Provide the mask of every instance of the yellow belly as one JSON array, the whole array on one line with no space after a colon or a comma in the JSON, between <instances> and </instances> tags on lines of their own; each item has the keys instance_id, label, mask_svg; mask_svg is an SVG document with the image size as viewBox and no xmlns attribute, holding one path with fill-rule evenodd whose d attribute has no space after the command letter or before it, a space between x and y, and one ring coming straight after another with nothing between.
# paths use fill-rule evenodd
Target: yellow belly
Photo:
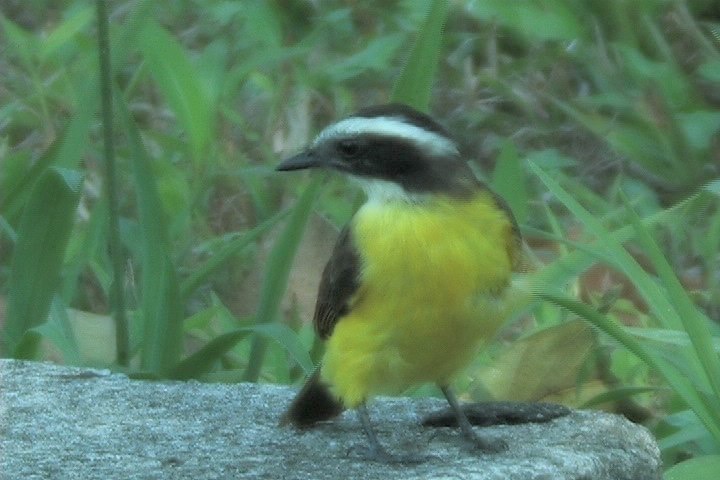
<instances>
[{"instance_id":1,"label":"yellow belly","mask_svg":"<svg viewBox=\"0 0 720 480\"><path fill-rule=\"evenodd\" d=\"M427 204L365 204L354 217L352 227L353 239L361 256L362 270L359 289L351 304L350 312L338 322L328 342L321 375L347 407L353 408L377 393L396 394L417 383L430 382L447 384L452 376L468 363L482 341L494 335L504 319L500 316L502 293L510 278L511 264L509 253L512 235L510 222L485 191L466 201L437 200Z\"/></svg>"}]
</instances>

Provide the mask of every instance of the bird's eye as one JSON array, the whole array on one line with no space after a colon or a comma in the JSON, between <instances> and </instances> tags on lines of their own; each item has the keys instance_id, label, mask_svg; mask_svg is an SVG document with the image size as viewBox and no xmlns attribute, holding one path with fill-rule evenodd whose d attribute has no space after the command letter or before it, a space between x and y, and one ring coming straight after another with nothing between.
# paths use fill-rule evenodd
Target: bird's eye
<instances>
[{"instance_id":1,"label":"bird's eye","mask_svg":"<svg viewBox=\"0 0 720 480\"><path fill-rule=\"evenodd\" d=\"M350 158L357 156L361 151L360 145L357 141L349 140L345 140L338 142L337 147L338 151L345 157Z\"/></svg>"}]
</instances>

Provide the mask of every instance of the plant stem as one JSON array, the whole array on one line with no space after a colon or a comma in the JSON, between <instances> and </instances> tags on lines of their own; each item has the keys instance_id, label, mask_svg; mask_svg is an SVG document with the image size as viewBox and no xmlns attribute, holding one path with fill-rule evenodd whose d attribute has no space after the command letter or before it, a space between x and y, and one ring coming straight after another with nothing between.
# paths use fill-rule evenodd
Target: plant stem
<instances>
[{"instance_id":1,"label":"plant stem","mask_svg":"<svg viewBox=\"0 0 720 480\"><path fill-rule=\"evenodd\" d=\"M116 352L118 365L129 366L129 341L128 326L124 296L124 261L121 248L117 194L117 183L114 151L113 134L112 94L111 65L106 0L96 0L98 27L98 39L99 53L101 106L103 131L105 166L105 184L108 202L109 234L109 251L111 258L113 273L113 280L110 293L112 309L115 317L116 335Z\"/></svg>"}]
</instances>

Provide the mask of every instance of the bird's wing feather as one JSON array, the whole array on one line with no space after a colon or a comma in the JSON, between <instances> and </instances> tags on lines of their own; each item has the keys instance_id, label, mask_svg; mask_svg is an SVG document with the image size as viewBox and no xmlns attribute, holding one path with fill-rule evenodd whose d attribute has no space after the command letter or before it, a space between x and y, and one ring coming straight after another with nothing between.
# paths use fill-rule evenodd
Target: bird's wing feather
<instances>
[{"instance_id":1,"label":"bird's wing feather","mask_svg":"<svg viewBox=\"0 0 720 480\"><path fill-rule=\"evenodd\" d=\"M329 337L339 319L347 313L351 301L359 286L360 264L360 257L352 241L349 227L345 227L341 232L330 258L324 269L321 279L314 317L314 326L320 338L325 339Z\"/></svg>"}]
</instances>

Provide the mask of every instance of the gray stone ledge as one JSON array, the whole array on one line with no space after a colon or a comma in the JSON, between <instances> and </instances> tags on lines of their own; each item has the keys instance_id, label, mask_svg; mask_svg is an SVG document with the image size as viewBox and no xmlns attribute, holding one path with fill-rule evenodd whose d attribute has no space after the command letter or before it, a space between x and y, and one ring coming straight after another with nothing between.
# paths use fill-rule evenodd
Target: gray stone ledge
<instances>
[{"instance_id":1,"label":"gray stone ledge","mask_svg":"<svg viewBox=\"0 0 720 480\"><path fill-rule=\"evenodd\" d=\"M412 466L390 466L361 460L358 449L366 443L355 416L347 413L335 422L301 433L277 426L278 416L295 391L283 386L247 384L203 384L196 382L140 382L106 371L0 359L0 471L6 479L278 479L403 479L651 480L660 479L659 449L649 431L615 415L581 410L545 424L487 427L482 429L484 435L500 438L510 444L507 452L494 455L474 455L463 449L454 429L420 427L419 418L444 404L434 399L377 399L370 408L381 439L391 452L430 455L428 462Z\"/></svg>"}]
</instances>

